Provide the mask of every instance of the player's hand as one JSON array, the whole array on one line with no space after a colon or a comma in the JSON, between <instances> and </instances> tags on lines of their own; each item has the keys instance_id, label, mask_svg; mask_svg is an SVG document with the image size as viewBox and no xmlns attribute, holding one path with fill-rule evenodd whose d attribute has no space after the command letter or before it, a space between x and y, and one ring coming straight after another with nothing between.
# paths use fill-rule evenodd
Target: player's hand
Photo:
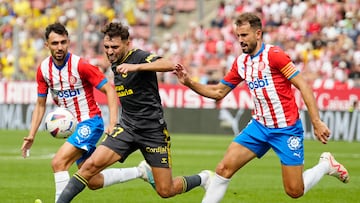
<instances>
[{"instance_id":1,"label":"player's hand","mask_svg":"<svg viewBox=\"0 0 360 203\"><path fill-rule=\"evenodd\" d=\"M116 72L120 74L127 74L129 72L133 72L137 71L137 64L128 64L124 63L119 65L116 67Z\"/></svg>"},{"instance_id":2,"label":"player's hand","mask_svg":"<svg viewBox=\"0 0 360 203\"><path fill-rule=\"evenodd\" d=\"M33 143L34 139L35 138L29 137L24 137L23 145L22 145L21 149L23 158L25 158L29 156L29 151Z\"/></svg>"},{"instance_id":3,"label":"player's hand","mask_svg":"<svg viewBox=\"0 0 360 203\"><path fill-rule=\"evenodd\" d=\"M322 142L323 144L327 144L327 142L330 136L331 131L329 129L325 123L321 121L319 121L313 124L314 129L314 133L318 140Z\"/></svg>"},{"instance_id":4,"label":"player's hand","mask_svg":"<svg viewBox=\"0 0 360 203\"><path fill-rule=\"evenodd\" d=\"M104 132L105 134L110 135L113 133L116 127L116 124L109 124L106 128Z\"/></svg>"},{"instance_id":5,"label":"player's hand","mask_svg":"<svg viewBox=\"0 0 360 203\"><path fill-rule=\"evenodd\" d=\"M190 78L189 80L188 74L186 70L182 64L176 64L174 72L173 72L177 77L180 83L184 84L185 85L189 82Z\"/></svg>"}]
</instances>

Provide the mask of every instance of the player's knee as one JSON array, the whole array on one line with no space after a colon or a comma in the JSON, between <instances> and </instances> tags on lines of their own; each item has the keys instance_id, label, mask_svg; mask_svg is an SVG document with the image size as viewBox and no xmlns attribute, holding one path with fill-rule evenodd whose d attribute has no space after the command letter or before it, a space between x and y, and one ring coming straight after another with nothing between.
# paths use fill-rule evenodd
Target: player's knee
<instances>
[{"instance_id":1,"label":"player's knee","mask_svg":"<svg viewBox=\"0 0 360 203\"><path fill-rule=\"evenodd\" d=\"M86 173L84 174L91 176L89 177L93 177L96 173L96 172L100 171L105 167L101 164L97 163L92 159L90 158L86 160L86 163L85 163L81 166L80 171L82 171L82 173Z\"/></svg>"},{"instance_id":2,"label":"player's knee","mask_svg":"<svg viewBox=\"0 0 360 203\"><path fill-rule=\"evenodd\" d=\"M224 173L225 169L225 165L224 164L220 162L220 164L219 162L216 168L216 173L220 174L223 173Z\"/></svg>"},{"instance_id":3,"label":"player's knee","mask_svg":"<svg viewBox=\"0 0 360 203\"><path fill-rule=\"evenodd\" d=\"M96 185L89 184L88 187L90 190L96 190L100 188L102 188Z\"/></svg>"},{"instance_id":4,"label":"player's knee","mask_svg":"<svg viewBox=\"0 0 360 203\"><path fill-rule=\"evenodd\" d=\"M96 190L102 188L102 185L96 184L90 184L89 182L88 187L90 190Z\"/></svg>"},{"instance_id":5,"label":"player's knee","mask_svg":"<svg viewBox=\"0 0 360 203\"><path fill-rule=\"evenodd\" d=\"M88 188L91 190L95 190L99 189L103 187L103 180L100 179L100 177L96 176L92 177L88 182Z\"/></svg>"},{"instance_id":6,"label":"player's knee","mask_svg":"<svg viewBox=\"0 0 360 203\"><path fill-rule=\"evenodd\" d=\"M287 195L294 199L302 197L304 194L304 189L300 187L286 187L285 190Z\"/></svg>"},{"instance_id":7,"label":"player's knee","mask_svg":"<svg viewBox=\"0 0 360 203\"><path fill-rule=\"evenodd\" d=\"M52 158L51 165L54 172L67 170L66 166L63 161L59 160L55 158L53 160Z\"/></svg>"},{"instance_id":8,"label":"player's knee","mask_svg":"<svg viewBox=\"0 0 360 203\"><path fill-rule=\"evenodd\" d=\"M156 190L157 192L160 197L164 198L168 198L173 196L173 194L170 187L158 187L157 185Z\"/></svg>"},{"instance_id":9,"label":"player's knee","mask_svg":"<svg viewBox=\"0 0 360 203\"><path fill-rule=\"evenodd\" d=\"M162 198L168 198L172 196L170 192L171 191L165 190L157 190L158 195Z\"/></svg>"},{"instance_id":10,"label":"player's knee","mask_svg":"<svg viewBox=\"0 0 360 203\"><path fill-rule=\"evenodd\" d=\"M230 177L234 174L233 173L227 166L226 168L226 165L221 162L217 165L216 169L216 173L221 176L227 178L232 178Z\"/></svg>"}]
</instances>

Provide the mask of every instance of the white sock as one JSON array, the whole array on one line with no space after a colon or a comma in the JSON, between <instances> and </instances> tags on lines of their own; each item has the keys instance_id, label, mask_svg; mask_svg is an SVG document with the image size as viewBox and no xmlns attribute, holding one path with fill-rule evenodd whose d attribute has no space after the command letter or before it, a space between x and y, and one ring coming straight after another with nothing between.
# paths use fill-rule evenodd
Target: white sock
<instances>
[{"instance_id":1,"label":"white sock","mask_svg":"<svg viewBox=\"0 0 360 203\"><path fill-rule=\"evenodd\" d=\"M103 174L104 180L103 187L105 187L118 183L126 182L127 181L141 177L141 173L136 166L131 168L109 168L102 171L99 173Z\"/></svg>"},{"instance_id":2,"label":"white sock","mask_svg":"<svg viewBox=\"0 0 360 203\"><path fill-rule=\"evenodd\" d=\"M208 177L208 174L204 172L201 172L197 175L199 175L201 179L201 183L200 186L204 186L206 184L206 180L211 177Z\"/></svg>"},{"instance_id":3,"label":"white sock","mask_svg":"<svg viewBox=\"0 0 360 203\"><path fill-rule=\"evenodd\" d=\"M55 202L57 201L59 196L60 196L61 192L63 191L67 184L70 179L70 177L68 171L59 171L54 173L55 187Z\"/></svg>"},{"instance_id":4,"label":"white sock","mask_svg":"<svg viewBox=\"0 0 360 203\"><path fill-rule=\"evenodd\" d=\"M230 179L227 179L217 174L215 174L208 188L202 201L202 203L219 203L223 198L227 189Z\"/></svg>"},{"instance_id":5,"label":"white sock","mask_svg":"<svg viewBox=\"0 0 360 203\"><path fill-rule=\"evenodd\" d=\"M303 173L304 187L304 194L310 190L313 186L317 184L324 175L328 173L329 169L329 164L326 162L321 162L319 163L313 167L304 171Z\"/></svg>"}]
</instances>

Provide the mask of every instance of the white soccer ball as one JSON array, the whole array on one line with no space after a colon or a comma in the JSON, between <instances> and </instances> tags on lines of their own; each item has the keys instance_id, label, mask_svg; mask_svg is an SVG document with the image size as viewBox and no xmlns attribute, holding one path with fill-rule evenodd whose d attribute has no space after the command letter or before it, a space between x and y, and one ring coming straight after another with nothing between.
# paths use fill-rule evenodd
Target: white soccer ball
<instances>
[{"instance_id":1,"label":"white soccer ball","mask_svg":"<svg viewBox=\"0 0 360 203\"><path fill-rule=\"evenodd\" d=\"M55 110L48 113L45 118L45 129L55 138L64 139L68 137L75 131L77 124L77 120L73 113L68 110L64 108L56 108Z\"/></svg>"}]
</instances>

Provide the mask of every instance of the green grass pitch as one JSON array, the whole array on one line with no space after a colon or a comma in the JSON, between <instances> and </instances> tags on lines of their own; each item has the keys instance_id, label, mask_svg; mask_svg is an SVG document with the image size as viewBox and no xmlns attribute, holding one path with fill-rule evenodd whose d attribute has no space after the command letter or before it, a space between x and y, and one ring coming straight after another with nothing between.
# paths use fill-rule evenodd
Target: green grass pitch
<instances>
[{"instance_id":1,"label":"green grass pitch","mask_svg":"<svg viewBox=\"0 0 360 203\"><path fill-rule=\"evenodd\" d=\"M344 184L332 177L326 176L302 198L294 200L288 197L284 192L282 185L279 160L271 150L261 160L255 159L237 173L231 181L226 194L222 202L227 203L337 203L354 203L360 201L360 143L339 142L331 141L325 146L319 142L307 140L305 144L305 168L311 167L318 162L319 156L323 151L330 151L334 154L336 159L345 165L349 171L351 178L349 184ZM58 148L65 141L53 138L45 132L40 132L31 150L31 156L25 160L21 156L20 149L23 137L28 133L24 131L16 131L0 130L0 203L32 203L38 198L45 203L52 203L54 198L54 190L53 175L51 169L51 158ZM217 163L222 157L228 145L232 141L232 136L197 135L181 134L172 134L173 175L191 175L205 169L214 169ZM161 199L148 183L138 179L126 183L114 185L97 191L86 189L74 199L74 203L90 202L103 203L113 202L150 203L164 202L169 203L186 203L201 202L204 192L202 188L197 188L187 193L168 199ZM136 166L142 159L140 152L136 152L128 158L124 164L116 163L111 167L125 167ZM71 174L76 171L75 166L70 169Z\"/></svg>"}]
</instances>

